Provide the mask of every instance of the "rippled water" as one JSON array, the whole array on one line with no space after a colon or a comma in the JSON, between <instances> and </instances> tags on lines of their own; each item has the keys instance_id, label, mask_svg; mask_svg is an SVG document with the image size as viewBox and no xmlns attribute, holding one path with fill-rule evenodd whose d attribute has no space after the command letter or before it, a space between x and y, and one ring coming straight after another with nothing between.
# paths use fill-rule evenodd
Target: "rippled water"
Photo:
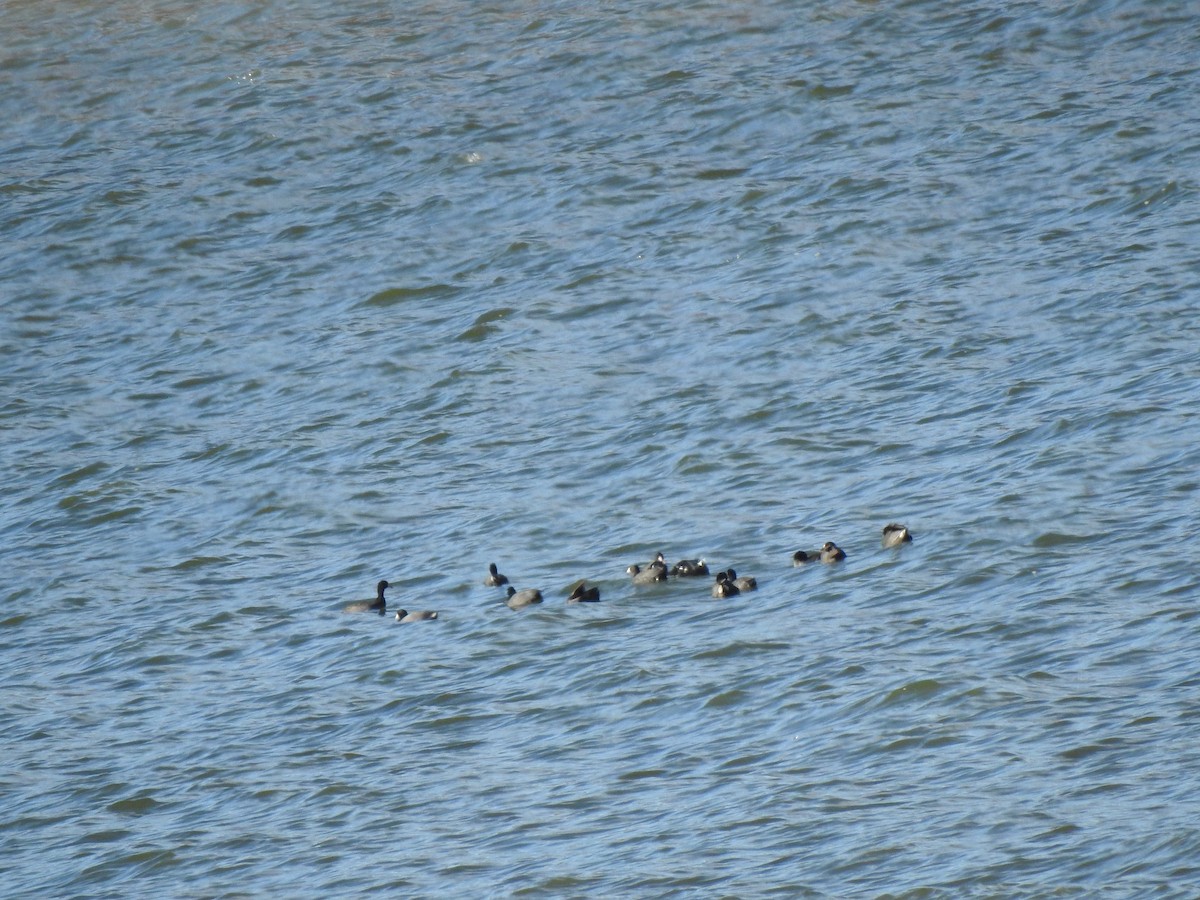
<instances>
[{"instance_id":1,"label":"rippled water","mask_svg":"<svg viewBox=\"0 0 1200 900\"><path fill-rule=\"evenodd\" d=\"M25 2L0 5L0 231L3 547L0 876L6 896L996 896L1194 896L1200 889L1197 515L1200 477L1197 165L1200 19L1189 2L965 3L902 2L281 4ZM633 589L623 571L659 551L757 575L758 593L715 602L705 580ZM407 625L339 609L389 578L389 605L440 610L437 623ZM516 614L482 580L490 561L548 602ZM845 564L793 569L790 553L831 539L849 552ZM914 544L884 551L878 532L890 520L912 527ZM562 602L579 577L601 586L600 605Z\"/></svg>"}]
</instances>

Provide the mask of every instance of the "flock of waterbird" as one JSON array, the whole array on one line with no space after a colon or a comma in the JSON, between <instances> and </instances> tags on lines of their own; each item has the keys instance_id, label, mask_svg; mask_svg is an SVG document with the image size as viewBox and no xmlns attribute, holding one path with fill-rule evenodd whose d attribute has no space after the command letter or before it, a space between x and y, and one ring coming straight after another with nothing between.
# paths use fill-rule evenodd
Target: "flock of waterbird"
<instances>
[{"instance_id":1,"label":"flock of waterbird","mask_svg":"<svg viewBox=\"0 0 1200 900\"><path fill-rule=\"evenodd\" d=\"M668 568L663 554L659 552L653 561L645 565L632 564L626 570L634 585L651 585L677 578L713 577L705 559L684 559ZM506 588L506 605L512 610L521 610L544 601L540 590L533 588L518 590L509 584L509 579L500 573L496 564L491 562L484 586ZM716 572L711 591L713 598L724 599L757 589L756 578L739 576L733 568ZM834 564L846 559L846 553L831 540L817 550L796 550L791 557L793 565L799 567L814 563ZM386 611L385 592L390 585L388 581L380 580L375 599L352 602L344 608L346 612L375 612L382 616ZM883 528L882 544L886 548L893 548L912 541L912 534L905 525L890 523ZM579 581L567 599L567 603L596 602L600 600L599 588ZM437 620L439 613L432 610L409 611L399 608L394 619L400 623Z\"/></svg>"}]
</instances>

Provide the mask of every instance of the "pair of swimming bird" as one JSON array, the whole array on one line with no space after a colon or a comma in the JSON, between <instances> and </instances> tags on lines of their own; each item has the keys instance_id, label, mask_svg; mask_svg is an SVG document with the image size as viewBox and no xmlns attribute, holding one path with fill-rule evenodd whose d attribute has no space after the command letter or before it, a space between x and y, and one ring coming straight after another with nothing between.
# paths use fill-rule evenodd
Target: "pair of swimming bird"
<instances>
[{"instance_id":1,"label":"pair of swimming bird","mask_svg":"<svg viewBox=\"0 0 1200 900\"><path fill-rule=\"evenodd\" d=\"M484 585L494 587L507 586L505 603L514 611L544 602L540 590L531 588L518 591L508 583L508 578L499 572L496 564L491 562ZM741 577L731 568L717 573L711 594L718 598L726 598L757 589L756 579L749 577ZM646 585L668 580L668 571L663 554L659 552L644 568L635 563L626 570L635 585ZM845 560L846 553L832 541L828 541L817 551L796 550L792 557L794 566L803 566L816 561L831 564ZM377 611L381 616L386 610L385 592L390 584L382 579L377 585L376 599L354 602L345 607L346 612ZM676 577L703 577L711 574L704 559L684 559L670 568L669 575ZM889 548L912 542L912 534L905 525L890 523L883 528L882 546ZM586 581L580 581L567 599L568 603L599 602L599 587L586 587ZM438 612L427 610L411 612L401 609L396 612L396 622L405 623L437 619Z\"/></svg>"},{"instance_id":2,"label":"pair of swimming bird","mask_svg":"<svg viewBox=\"0 0 1200 900\"><path fill-rule=\"evenodd\" d=\"M388 581L382 580L377 583L377 594L375 600L365 600L353 602L344 607L345 612L363 612L374 611L382 616L386 611L385 592L390 585ZM395 621L402 623L430 620L436 620L438 616L438 611L425 610L410 612L403 609L396 610Z\"/></svg>"},{"instance_id":3,"label":"pair of swimming bird","mask_svg":"<svg viewBox=\"0 0 1200 900\"><path fill-rule=\"evenodd\" d=\"M812 551L798 550L793 554L793 566L802 566L812 562L835 563L846 559L846 553L832 541L825 543L819 550ZM905 543L911 543L913 539L910 531L904 524L890 523L883 527L882 538L882 547L887 548L893 548Z\"/></svg>"},{"instance_id":4,"label":"pair of swimming bird","mask_svg":"<svg viewBox=\"0 0 1200 900\"><path fill-rule=\"evenodd\" d=\"M714 597L722 599L734 596L744 592L757 590L756 578L744 576L739 578L732 568L718 573L711 592Z\"/></svg>"}]
</instances>

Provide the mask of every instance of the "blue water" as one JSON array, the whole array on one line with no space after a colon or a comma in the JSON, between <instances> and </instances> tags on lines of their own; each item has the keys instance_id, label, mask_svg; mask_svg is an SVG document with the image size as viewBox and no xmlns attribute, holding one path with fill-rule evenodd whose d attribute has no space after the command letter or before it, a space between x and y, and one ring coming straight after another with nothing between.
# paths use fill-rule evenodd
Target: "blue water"
<instances>
[{"instance_id":1,"label":"blue water","mask_svg":"<svg viewBox=\"0 0 1200 900\"><path fill-rule=\"evenodd\" d=\"M1200 17L1188 2L960 3L907 2L272 4L10 2L0 3L0 449L0 659L0 886L6 897L464 896L1194 896L1200 893L1200 712L1198 190ZM707 579L633 588L624 569L660 551L757 576L758 592L717 602ZM547 602L515 613L482 581L491 562ZM845 563L792 568L791 553L832 539L848 551ZM388 617L340 611L389 579ZM879 531L893 520L913 529L912 545L883 550ZM601 604L564 603L578 578L600 586ZM433 623L394 624L395 608L439 610Z\"/></svg>"}]
</instances>

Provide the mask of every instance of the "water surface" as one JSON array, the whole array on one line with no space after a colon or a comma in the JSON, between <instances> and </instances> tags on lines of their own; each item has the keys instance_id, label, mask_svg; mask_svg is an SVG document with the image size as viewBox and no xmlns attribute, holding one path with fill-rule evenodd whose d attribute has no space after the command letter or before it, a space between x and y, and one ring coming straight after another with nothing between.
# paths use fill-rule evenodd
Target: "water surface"
<instances>
[{"instance_id":1,"label":"water surface","mask_svg":"<svg viewBox=\"0 0 1200 900\"><path fill-rule=\"evenodd\" d=\"M88 4L58 0L0 6L0 231L3 553L0 874L9 896L506 895L599 896L1193 896L1197 890L1197 502L1200 470L1196 83L1200 20L1186 2L981 3L610 3ZM634 590L623 571L661 551L758 576L757 593L718 603L702 581ZM390 605L441 611L419 627L339 609L388 578ZM481 583L490 561L547 601L518 615ZM790 554L831 539L848 551L845 564L793 569ZM890 520L912 527L914 544L883 551L879 531ZM600 605L563 603L579 577L601 586Z\"/></svg>"}]
</instances>

